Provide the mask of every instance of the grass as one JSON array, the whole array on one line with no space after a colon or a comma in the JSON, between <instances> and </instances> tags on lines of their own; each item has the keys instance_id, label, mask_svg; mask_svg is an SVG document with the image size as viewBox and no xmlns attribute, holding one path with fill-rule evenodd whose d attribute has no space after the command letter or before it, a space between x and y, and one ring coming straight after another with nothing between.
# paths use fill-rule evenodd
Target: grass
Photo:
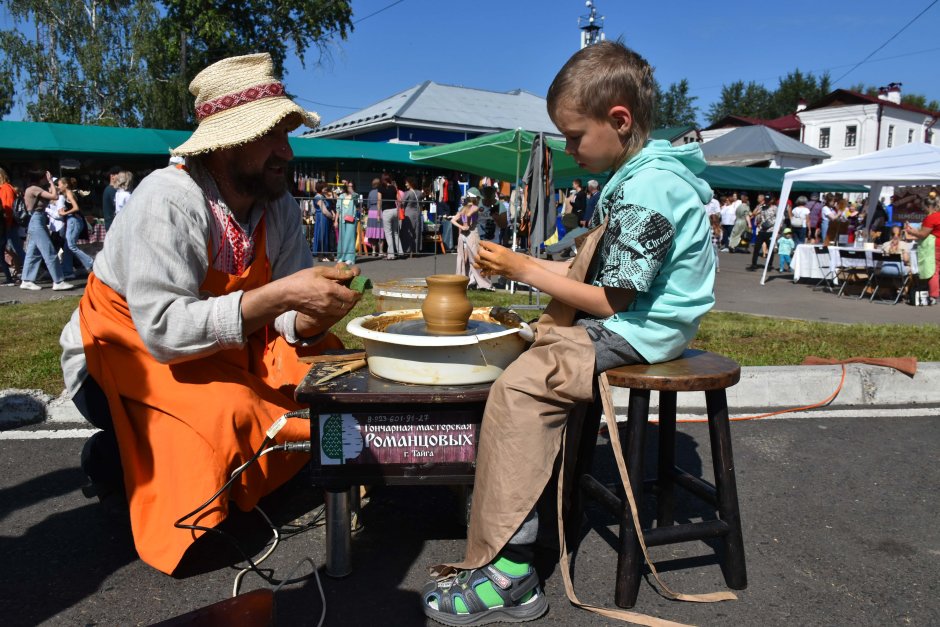
<instances>
[{"instance_id":1,"label":"grass","mask_svg":"<svg viewBox=\"0 0 940 627\"><path fill-rule=\"evenodd\" d=\"M840 359L856 356L881 357L912 356L921 361L940 361L940 343L930 341L940 330L939 325L895 325L841 324L777 319L744 314L712 312L704 318L693 347L723 354L745 366L798 365L808 355ZM63 381L59 363L60 349L58 343L59 334L79 301L77 297L68 297L43 303L0 306L0 350L0 389L13 388L40 389L54 396L62 393ZM528 296L525 292L512 295L505 292L470 292L473 306L527 304ZM364 315L374 310L375 298L368 292L347 318ZM348 347L361 347L361 342L345 332L345 322L340 322L334 330ZM536 311L521 311L524 319L536 318ZM543 296L543 304L549 299Z\"/></svg>"}]
</instances>

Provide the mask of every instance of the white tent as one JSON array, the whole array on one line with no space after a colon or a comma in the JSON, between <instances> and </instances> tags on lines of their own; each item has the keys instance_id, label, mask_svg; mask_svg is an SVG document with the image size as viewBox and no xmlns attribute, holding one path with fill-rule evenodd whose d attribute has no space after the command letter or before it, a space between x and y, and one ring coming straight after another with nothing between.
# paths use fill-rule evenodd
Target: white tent
<instances>
[{"instance_id":1,"label":"white tent","mask_svg":"<svg viewBox=\"0 0 940 627\"><path fill-rule=\"evenodd\" d=\"M841 183L866 185L870 187L866 216L870 222L881 191L884 186L903 185L940 185L940 146L922 143L911 143L898 147L879 151L839 161L804 168L787 172L784 177L770 251L776 243L777 235L785 213L786 202L794 182L819 182L821 190L825 188L825 183ZM767 254L761 284L765 283L771 256Z\"/></svg>"}]
</instances>

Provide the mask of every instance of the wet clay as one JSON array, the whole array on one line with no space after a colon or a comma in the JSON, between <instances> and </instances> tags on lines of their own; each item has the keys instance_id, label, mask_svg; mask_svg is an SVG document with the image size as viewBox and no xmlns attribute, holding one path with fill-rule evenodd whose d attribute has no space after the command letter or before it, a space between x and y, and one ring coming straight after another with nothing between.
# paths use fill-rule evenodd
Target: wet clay
<instances>
[{"instance_id":1,"label":"wet clay","mask_svg":"<svg viewBox=\"0 0 940 627\"><path fill-rule=\"evenodd\" d=\"M442 274L427 277L428 293L421 309L427 328L427 332L432 335L454 335L463 334L466 330L468 320L473 309L466 292L469 278L463 275L451 274Z\"/></svg>"}]
</instances>

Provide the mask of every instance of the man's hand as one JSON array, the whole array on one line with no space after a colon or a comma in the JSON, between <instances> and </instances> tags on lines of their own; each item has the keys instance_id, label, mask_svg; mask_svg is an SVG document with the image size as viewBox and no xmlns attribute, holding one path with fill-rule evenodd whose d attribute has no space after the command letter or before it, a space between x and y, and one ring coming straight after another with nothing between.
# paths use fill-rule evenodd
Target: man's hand
<instances>
[{"instance_id":1,"label":"man's hand","mask_svg":"<svg viewBox=\"0 0 940 627\"><path fill-rule=\"evenodd\" d=\"M296 324L296 331L303 336L309 336L326 330L347 315L361 297L361 294L344 286L355 276L359 274L359 268L348 268L342 263L334 267L316 267L303 270L283 279L287 283L286 288L291 295L292 309L299 312Z\"/></svg>"},{"instance_id":2,"label":"man's hand","mask_svg":"<svg viewBox=\"0 0 940 627\"><path fill-rule=\"evenodd\" d=\"M344 286L360 273L358 268L349 268L342 263L334 267L319 266L302 270L257 289L246 292L242 298L243 323L246 336L267 324L282 313L293 310L298 312L294 330L302 337L309 337L324 331L347 315L361 297L360 293Z\"/></svg>"}]
</instances>

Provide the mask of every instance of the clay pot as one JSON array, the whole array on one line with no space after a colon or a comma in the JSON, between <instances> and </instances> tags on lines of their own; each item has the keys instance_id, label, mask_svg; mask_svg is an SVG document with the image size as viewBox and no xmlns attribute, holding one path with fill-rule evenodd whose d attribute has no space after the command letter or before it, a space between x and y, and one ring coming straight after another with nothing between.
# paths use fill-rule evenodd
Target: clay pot
<instances>
[{"instance_id":1,"label":"clay pot","mask_svg":"<svg viewBox=\"0 0 940 627\"><path fill-rule=\"evenodd\" d=\"M438 335L453 335L465 333L472 306L467 296L466 290L469 280L467 276L452 274L443 274L426 277L428 292L421 309L427 328L428 333Z\"/></svg>"}]
</instances>

